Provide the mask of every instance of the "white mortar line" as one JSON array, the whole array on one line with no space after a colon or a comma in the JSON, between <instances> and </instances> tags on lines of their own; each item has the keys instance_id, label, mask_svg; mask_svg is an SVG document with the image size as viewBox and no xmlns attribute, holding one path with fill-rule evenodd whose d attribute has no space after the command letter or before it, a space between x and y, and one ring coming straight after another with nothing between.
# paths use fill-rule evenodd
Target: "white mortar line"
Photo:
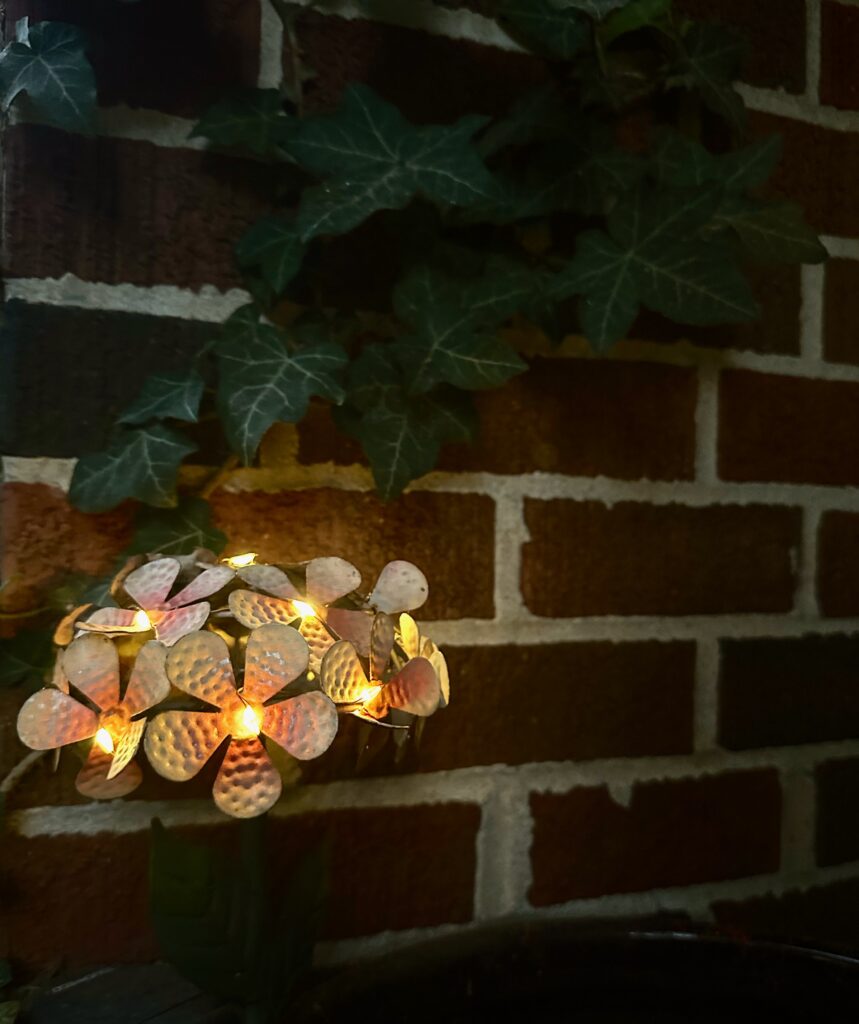
<instances>
[{"instance_id":1,"label":"white mortar line","mask_svg":"<svg viewBox=\"0 0 859 1024\"><path fill-rule=\"evenodd\" d=\"M795 605L796 612L802 617L812 619L820 615L817 597L817 569L818 541L821 513L819 508L805 508L803 512L801 545L798 555L796 600Z\"/></svg>"},{"instance_id":2,"label":"white mortar line","mask_svg":"<svg viewBox=\"0 0 859 1024\"><path fill-rule=\"evenodd\" d=\"M482 808L481 823L476 842L477 861L476 865L474 917L478 920L488 920L514 912L524 900L531 880L530 852L532 825L528 793L515 776L498 779Z\"/></svg>"},{"instance_id":3,"label":"white mortar line","mask_svg":"<svg viewBox=\"0 0 859 1024\"><path fill-rule=\"evenodd\" d=\"M700 367L698 375L698 390L695 414L695 477L698 482L709 485L715 484L718 479L718 400L719 375L718 369L711 365Z\"/></svg>"},{"instance_id":4,"label":"white mortar line","mask_svg":"<svg viewBox=\"0 0 859 1024\"><path fill-rule=\"evenodd\" d=\"M824 301L824 266L819 264L801 266L800 346L801 357L806 360L817 362L824 360L823 331Z\"/></svg>"},{"instance_id":5,"label":"white mortar line","mask_svg":"<svg viewBox=\"0 0 859 1024\"><path fill-rule=\"evenodd\" d=\"M859 239L825 235L820 238L830 256L836 258L859 259ZM857 0L857 5L859 5L859 0Z\"/></svg>"},{"instance_id":6,"label":"white mortar line","mask_svg":"<svg viewBox=\"0 0 859 1024\"><path fill-rule=\"evenodd\" d=\"M802 877L815 871L816 788L812 772L807 766L794 766L781 772L782 802L781 851L781 871L787 877Z\"/></svg>"},{"instance_id":7,"label":"white mortar line","mask_svg":"<svg viewBox=\"0 0 859 1024\"><path fill-rule=\"evenodd\" d=\"M749 108L756 111L802 122L821 128L844 132L856 132L859 128L859 111L843 110L811 102L806 95L789 94L781 90L776 91L739 83L736 88Z\"/></svg>"},{"instance_id":8,"label":"white mortar line","mask_svg":"<svg viewBox=\"0 0 859 1024\"><path fill-rule=\"evenodd\" d=\"M696 753L708 753L718 750L718 709L719 643L716 637L698 639L696 646L694 701L694 749Z\"/></svg>"},{"instance_id":9,"label":"white mortar line","mask_svg":"<svg viewBox=\"0 0 859 1024\"><path fill-rule=\"evenodd\" d=\"M502 486L497 491L495 498L494 598L495 621L517 621L523 611L523 607L520 590L522 545L530 539L524 518L523 496L519 493L512 493Z\"/></svg>"},{"instance_id":10,"label":"white mortar line","mask_svg":"<svg viewBox=\"0 0 859 1024\"><path fill-rule=\"evenodd\" d=\"M820 0L806 0L806 76L805 99L811 105L819 105L819 93L821 58L821 7Z\"/></svg>"},{"instance_id":11,"label":"white mortar line","mask_svg":"<svg viewBox=\"0 0 859 1024\"><path fill-rule=\"evenodd\" d=\"M272 5L269 0L257 0L260 4L260 44L259 65L257 85L262 89L269 88L280 89L283 77L283 26Z\"/></svg>"}]
</instances>

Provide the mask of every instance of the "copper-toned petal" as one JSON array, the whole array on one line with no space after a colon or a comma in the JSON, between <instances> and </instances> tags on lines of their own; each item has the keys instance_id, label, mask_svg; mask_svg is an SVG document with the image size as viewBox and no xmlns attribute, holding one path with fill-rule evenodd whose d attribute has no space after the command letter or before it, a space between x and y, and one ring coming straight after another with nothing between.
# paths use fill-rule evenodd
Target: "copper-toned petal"
<instances>
[{"instance_id":1,"label":"copper-toned petal","mask_svg":"<svg viewBox=\"0 0 859 1024\"><path fill-rule=\"evenodd\" d=\"M432 648L427 656L436 673L439 682L440 690L440 696L439 707L446 707L450 701L450 688L448 667L445 657L438 647L433 643Z\"/></svg>"},{"instance_id":2,"label":"copper-toned petal","mask_svg":"<svg viewBox=\"0 0 859 1024\"><path fill-rule=\"evenodd\" d=\"M115 746L112 762L107 774L107 779L112 781L129 764L137 752L142 737L146 727L146 719L141 719L129 723L119 739Z\"/></svg>"},{"instance_id":3,"label":"copper-toned petal","mask_svg":"<svg viewBox=\"0 0 859 1024\"><path fill-rule=\"evenodd\" d=\"M166 672L167 647L157 641L148 641L138 652L123 701L124 705L130 716L136 715L154 706L167 697L171 687Z\"/></svg>"},{"instance_id":4,"label":"copper-toned petal","mask_svg":"<svg viewBox=\"0 0 859 1024\"><path fill-rule=\"evenodd\" d=\"M238 575L251 586L277 597L286 599L293 598L300 598L301 594L284 571L276 566L263 564L252 564L238 569Z\"/></svg>"},{"instance_id":5,"label":"copper-toned petal","mask_svg":"<svg viewBox=\"0 0 859 1024\"><path fill-rule=\"evenodd\" d=\"M411 563L400 560L390 562L382 569L375 586L368 599L368 603L379 611L385 612L390 614L413 610L423 605L428 595L428 584L423 572Z\"/></svg>"},{"instance_id":6,"label":"copper-toned petal","mask_svg":"<svg viewBox=\"0 0 859 1024\"><path fill-rule=\"evenodd\" d=\"M408 658L418 657L422 654L421 647L421 636L417 624L411 615L405 612L399 616L398 624L399 630L399 639L400 645Z\"/></svg>"},{"instance_id":7,"label":"copper-toned petal","mask_svg":"<svg viewBox=\"0 0 859 1024\"><path fill-rule=\"evenodd\" d=\"M81 768L76 779L76 787L82 795L95 799L117 799L127 795L139 786L142 779L142 771L135 761L130 763L119 773L114 776L109 775L114 758L94 744L87 760Z\"/></svg>"},{"instance_id":8,"label":"copper-toned petal","mask_svg":"<svg viewBox=\"0 0 859 1024\"><path fill-rule=\"evenodd\" d=\"M363 698L371 685L366 675L354 646L349 641L339 641L329 649L322 660L320 678L323 691L336 703L353 703Z\"/></svg>"},{"instance_id":9,"label":"copper-toned petal","mask_svg":"<svg viewBox=\"0 0 859 1024\"><path fill-rule=\"evenodd\" d=\"M374 617L371 635L371 646L370 661L371 679L377 680L382 678L392 651L394 642L394 626L392 617L380 612Z\"/></svg>"},{"instance_id":10,"label":"copper-toned petal","mask_svg":"<svg viewBox=\"0 0 859 1024\"><path fill-rule=\"evenodd\" d=\"M308 669L319 675L322 659L325 654L335 642L324 622L315 616L309 616L302 619L299 628L300 633L307 643L309 652Z\"/></svg>"},{"instance_id":11,"label":"copper-toned petal","mask_svg":"<svg viewBox=\"0 0 859 1024\"><path fill-rule=\"evenodd\" d=\"M363 657L369 657L370 649L370 640L373 618L372 614L366 611L360 611L345 609L331 608L327 610L326 621L340 639L348 640L354 644L359 654Z\"/></svg>"},{"instance_id":12,"label":"copper-toned petal","mask_svg":"<svg viewBox=\"0 0 859 1024\"><path fill-rule=\"evenodd\" d=\"M331 556L312 559L306 566L306 598L313 603L327 605L359 588L361 581L361 575L357 568L347 561L338 557Z\"/></svg>"},{"instance_id":13,"label":"copper-toned petal","mask_svg":"<svg viewBox=\"0 0 859 1024\"><path fill-rule=\"evenodd\" d=\"M51 685L67 694L70 692L69 682L62 668L62 656L60 652L55 661L51 681Z\"/></svg>"},{"instance_id":14,"label":"copper-toned petal","mask_svg":"<svg viewBox=\"0 0 859 1024\"><path fill-rule=\"evenodd\" d=\"M269 623L253 631L248 640L245 658L245 672L242 693L247 699L262 703L278 692L303 673L307 667L309 654L307 643L295 628L278 623Z\"/></svg>"},{"instance_id":15,"label":"copper-toned petal","mask_svg":"<svg viewBox=\"0 0 859 1024\"><path fill-rule=\"evenodd\" d=\"M234 617L243 625L251 629L273 622L288 624L294 621L298 616L291 602L286 600L261 594L248 590L237 590L230 593L229 606Z\"/></svg>"},{"instance_id":16,"label":"copper-toned petal","mask_svg":"<svg viewBox=\"0 0 859 1024\"><path fill-rule=\"evenodd\" d=\"M153 609L164 603L180 571L180 562L174 558L166 557L149 562L132 571L124 578L124 588L128 595L144 610Z\"/></svg>"},{"instance_id":17,"label":"copper-toned petal","mask_svg":"<svg viewBox=\"0 0 859 1024\"><path fill-rule=\"evenodd\" d=\"M185 781L196 775L226 737L221 715L215 712L197 711L168 711L153 717L145 731L144 748L151 765L161 776L174 781Z\"/></svg>"},{"instance_id":18,"label":"copper-toned petal","mask_svg":"<svg viewBox=\"0 0 859 1024\"><path fill-rule=\"evenodd\" d=\"M123 594L124 581L130 573L147 562L145 554L137 554L128 558L111 582L110 593L113 598L118 600Z\"/></svg>"},{"instance_id":19,"label":"copper-toned petal","mask_svg":"<svg viewBox=\"0 0 859 1024\"><path fill-rule=\"evenodd\" d=\"M177 608L194 603L215 594L234 578L235 574L233 569L225 565L217 565L206 569L202 572L167 602L167 608Z\"/></svg>"},{"instance_id":20,"label":"copper-toned petal","mask_svg":"<svg viewBox=\"0 0 859 1024\"><path fill-rule=\"evenodd\" d=\"M75 623L82 618L88 609L92 608L92 601L78 606L65 615L55 629L53 636L53 642L58 646L63 647L70 643L75 634Z\"/></svg>"},{"instance_id":21,"label":"copper-toned petal","mask_svg":"<svg viewBox=\"0 0 859 1024\"><path fill-rule=\"evenodd\" d=\"M262 732L298 759L305 760L316 758L325 752L333 741L338 729L338 716L335 704L324 694L314 690L263 709Z\"/></svg>"},{"instance_id":22,"label":"copper-toned petal","mask_svg":"<svg viewBox=\"0 0 859 1024\"><path fill-rule=\"evenodd\" d=\"M214 802L224 813L237 818L255 817L267 811L277 800L281 793L282 781L258 737L244 740L232 740L218 773L213 789Z\"/></svg>"},{"instance_id":23,"label":"copper-toned petal","mask_svg":"<svg viewBox=\"0 0 859 1024\"><path fill-rule=\"evenodd\" d=\"M440 693L439 682L433 667L427 659L418 657L409 661L385 687L384 694L389 707L399 709L415 715L426 717L432 714L438 708Z\"/></svg>"},{"instance_id":24,"label":"copper-toned petal","mask_svg":"<svg viewBox=\"0 0 859 1024\"><path fill-rule=\"evenodd\" d=\"M119 703L119 660L117 650L112 641L105 636L94 634L85 634L72 642L63 654L63 670L71 685L85 695L104 711Z\"/></svg>"},{"instance_id":25,"label":"copper-toned petal","mask_svg":"<svg viewBox=\"0 0 859 1024\"><path fill-rule=\"evenodd\" d=\"M38 691L29 698L20 709L17 722L18 735L23 743L30 748L39 750L52 749L95 735L98 720L95 713L70 696L57 689L47 688Z\"/></svg>"},{"instance_id":26,"label":"copper-toned petal","mask_svg":"<svg viewBox=\"0 0 859 1024\"><path fill-rule=\"evenodd\" d=\"M155 623L155 630L158 640L168 647L172 646L185 636L200 629L206 623L211 610L208 602L202 601L196 604L169 610L160 615Z\"/></svg>"},{"instance_id":27,"label":"copper-toned petal","mask_svg":"<svg viewBox=\"0 0 859 1024\"><path fill-rule=\"evenodd\" d=\"M227 646L223 639L211 632L195 632L184 637L169 651L166 663L167 675L174 686L216 707L232 707L238 702L234 676Z\"/></svg>"}]
</instances>

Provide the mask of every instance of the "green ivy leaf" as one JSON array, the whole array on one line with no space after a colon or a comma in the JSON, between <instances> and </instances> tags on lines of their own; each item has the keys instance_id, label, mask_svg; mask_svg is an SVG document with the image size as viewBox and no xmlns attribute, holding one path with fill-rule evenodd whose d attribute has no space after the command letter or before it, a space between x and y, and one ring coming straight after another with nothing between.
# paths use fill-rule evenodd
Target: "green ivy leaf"
<instances>
[{"instance_id":1,"label":"green ivy leaf","mask_svg":"<svg viewBox=\"0 0 859 1024\"><path fill-rule=\"evenodd\" d=\"M40 683L45 680L52 667L54 659L54 651L51 631L39 629L22 630L10 638L0 640L0 686L11 687L26 682Z\"/></svg>"},{"instance_id":2,"label":"green ivy leaf","mask_svg":"<svg viewBox=\"0 0 859 1024\"><path fill-rule=\"evenodd\" d=\"M513 30L521 33L536 44L541 50L564 59L570 59L587 46L590 40L591 23L579 10L559 10L548 0L501 0L497 10L497 16L502 24L508 23Z\"/></svg>"},{"instance_id":3,"label":"green ivy leaf","mask_svg":"<svg viewBox=\"0 0 859 1024\"><path fill-rule=\"evenodd\" d=\"M635 283L630 255L602 231L595 230L581 234L578 240L576 262L582 269L582 275L575 288L585 293L579 308L582 329L596 351L605 352L615 341L624 336L634 320L639 308L638 290Z\"/></svg>"},{"instance_id":4,"label":"green ivy leaf","mask_svg":"<svg viewBox=\"0 0 859 1024\"><path fill-rule=\"evenodd\" d=\"M191 131L191 137L202 137L219 146L242 148L253 154L264 157L284 155L283 145L289 136L293 122L284 112L279 89L244 89L224 98L207 109Z\"/></svg>"},{"instance_id":5,"label":"green ivy leaf","mask_svg":"<svg viewBox=\"0 0 859 1024\"><path fill-rule=\"evenodd\" d=\"M185 370L168 371L152 374L146 380L138 397L120 417L117 422L130 425L140 425L152 419L172 418L188 422L196 422L205 382L197 369L193 367Z\"/></svg>"},{"instance_id":6,"label":"green ivy leaf","mask_svg":"<svg viewBox=\"0 0 859 1024\"><path fill-rule=\"evenodd\" d=\"M816 234L806 222L801 207L791 202L761 202L750 200L736 199L720 213L719 220L734 229L745 247L755 258L763 261L797 263L820 263L827 259L827 251Z\"/></svg>"},{"instance_id":7,"label":"green ivy leaf","mask_svg":"<svg viewBox=\"0 0 859 1024\"><path fill-rule=\"evenodd\" d=\"M652 166L654 175L657 180L667 185L682 187L698 187L712 180L716 175L718 166L717 159L700 143L676 131L666 130L659 135L652 153Z\"/></svg>"},{"instance_id":8,"label":"green ivy leaf","mask_svg":"<svg viewBox=\"0 0 859 1024\"><path fill-rule=\"evenodd\" d=\"M0 54L0 85L3 109L7 109L19 94L25 93L36 115L43 120L66 130L89 133L93 128L96 100L94 73L85 54L85 36L78 27L45 20L30 27L26 18L16 24L17 40L9 43Z\"/></svg>"},{"instance_id":9,"label":"green ivy leaf","mask_svg":"<svg viewBox=\"0 0 859 1024\"><path fill-rule=\"evenodd\" d=\"M162 507L171 507L176 504L175 483L180 463L185 456L196 450L196 446L181 434L160 424L142 429L119 431L107 451L82 456L76 464L69 493L71 502L84 512L98 512L111 509L127 498L136 498L146 503Z\"/></svg>"},{"instance_id":10,"label":"green ivy leaf","mask_svg":"<svg viewBox=\"0 0 859 1024\"><path fill-rule=\"evenodd\" d=\"M390 344L375 343L365 347L350 364L348 369L346 387L349 403L360 410L365 411L377 405L386 403L393 397L400 396L403 386L403 377Z\"/></svg>"},{"instance_id":11,"label":"green ivy leaf","mask_svg":"<svg viewBox=\"0 0 859 1024\"><path fill-rule=\"evenodd\" d=\"M166 555L182 555L191 554L198 548L209 549L218 555L226 543L226 535L212 524L212 509L207 501L198 497L187 497L180 500L175 509L153 509L142 505L136 515L134 536L127 550L128 554L156 552Z\"/></svg>"},{"instance_id":12,"label":"green ivy leaf","mask_svg":"<svg viewBox=\"0 0 859 1024\"><path fill-rule=\"evenodd\" d=\"M277 293L281 292L300 270L305 252L305 247L300 238L294 222L282 216L271 215L256 222L242 237L236 247L237 262L241 268L259 267L264 279Z\"/></svg>"},{"instance_id":13,"label":"green ivy leaf","mask_svg":"<svg viewBox=\"0 0 859 1024\"><path fill-rule=\"evenodd\" d=\"M608 45L621 36L638 30L642 28L658 25L670 12L672 0L634 0L611 14L600 28L600 36L604 46Z\"/></svg>"},{"instance_id":14,"label":"green ivy leaf","mask_svg":"<svg viewBox=\"0 0 859 1024\"><path fill-rule=\"evenodd\" d=\"M698 89L704 103L713 111L721 116L736 130L742 130L745 125L745 110L742 99L733 86L733 82L737 76L746 50L744 41L734 33L718 25L693 23L684 37L680 68L688 83Z\"/></svg>"},{"instance_id":15,"label":"green ivy leaf","mask_svg":"<svg viewBox=\"0 0 859 1024\"><path fill-rule=\"evenodd\" d=\"M520 147L537 140L554 139L564 134L569 127L570 115L556 86L547 85L527 93L512 106L508 113L488 126L477 142L477 149L484 158L510 146Z\"/></svg>"},{"instance_id":16,"label":"green ivy leaf","mask_svg":"<svg viewBox=\"0 0 859 1024\"><path fill-rule=\"evenodd\" d=\"M567 10L574 9L586 14L595 20L600 21L613 11L623 7L628 0L549 0L550 7L560 10Z\"/></svg>"},{"instance_id":17,"label":"green ivy leaf","mask_svg":"<svg viewBox=\"0 0 859 1024\"><path fill-rule=\"evenodd\" d=\"M762 186L769 179L781 157L783 148L783 141L780 135L774 135L760 139L749 145L717 157L717 175L726 190L732 192L740 192Z\"/></svg>"},{"instance_id":18,"label":"green ivy leaf","mask_svg":"<svg viewBox=\"0 0 859 1024\"><path fill-rule=\"evenodd\" d=\"M356 433L369 460L378 492L383 499L387 500L399 495L410 481L430 471L436 465L441 443L433 424L426 419L420 406L404 403L396 405L379 405L362 417Z\"/></svg>"}]
</instances>

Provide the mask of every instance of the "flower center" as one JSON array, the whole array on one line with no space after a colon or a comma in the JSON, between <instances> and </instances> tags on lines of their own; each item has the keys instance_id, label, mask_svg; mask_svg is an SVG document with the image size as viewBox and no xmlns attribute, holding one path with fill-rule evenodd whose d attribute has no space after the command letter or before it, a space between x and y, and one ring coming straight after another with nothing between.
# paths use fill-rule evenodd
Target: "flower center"
<instances>
[{"instance_id":1,"label":"flower center","mask_svg":"<svg viewBox=\"0 0 859 1024\"><path fill-rule=\"evenodd\" d=\"M231 732L232 736L237 739L252 739L260 734L262 722L262 710L256 706L245 702L234 714Z\"/></svg>"}]
</instances>

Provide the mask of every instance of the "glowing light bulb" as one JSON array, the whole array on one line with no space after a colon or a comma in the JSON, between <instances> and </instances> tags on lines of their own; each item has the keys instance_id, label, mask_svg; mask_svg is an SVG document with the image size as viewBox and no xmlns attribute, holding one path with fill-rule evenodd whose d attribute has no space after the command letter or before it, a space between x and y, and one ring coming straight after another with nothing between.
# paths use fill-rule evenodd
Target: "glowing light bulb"
<instances>
[{"instance_id":1,"label":"glowing light bulb","mask_svg":"<svg viewBox=\"0 0 859 1024\"><path fill-rule=\"evenodd\" d=\"M242 568L253 564L257 556L257 552L249 552L228 557L226 560L227 565L234 569Z\"/></svg>"},{"instance_id":2,"label":"glowing light bulb","mask_svg":"<svg viewBox=\"0 0 859 1024\"><path fill-rule=\"evenodd\" d=\"M234 737L240 739L249 739L258 736L261 730L262 720L262 714L257 708L249 704L245 704L236 716L236 722L233 732Z\"/></svg>"},{"instance_id":3,"label":"glowing light bulb","mask_svg":"<svg viewBox=\"0 0 859 1024\"><path fill-rule=\"evenodd\" d=\"M105 754L112 754L115 748L113 739L109 731L106 728L102 727L97 730L94 739L95 743Z\"/></svg>"},{"instance_id":4,"label":"glowing light bulb","mask_svg":"<svg viewBox=\"0 0 859 1024\"><path fill-rule=\"evenodd\" d=\"M375 685L364 690L357 698L358 702L365 704L374 699L380 692L382 688L381 685Z\"/></svg>"},{"instance_id":5,"label":"glowing light bulb","mask_svg":"<svg viewBox=\"0 0 859 1024\"><path fill-rule=\"evenodd\" d=\"M153 627L150 619L146 612L142 610L139 610L135 612L132 622L134 628L139 631L148 631Z\"/></svg>"},{"instance_id":6,"label":"glowing light bulb","mask_svg":"<svg viewBox=\"0 0 859 1024\"><path fill-rule=\"evenodd\" d=\"M292 605L295 610L302 618L315 617L317 613L313 606L306 602L299 600L292 600Z\"/></svg>"}]
</instances>

